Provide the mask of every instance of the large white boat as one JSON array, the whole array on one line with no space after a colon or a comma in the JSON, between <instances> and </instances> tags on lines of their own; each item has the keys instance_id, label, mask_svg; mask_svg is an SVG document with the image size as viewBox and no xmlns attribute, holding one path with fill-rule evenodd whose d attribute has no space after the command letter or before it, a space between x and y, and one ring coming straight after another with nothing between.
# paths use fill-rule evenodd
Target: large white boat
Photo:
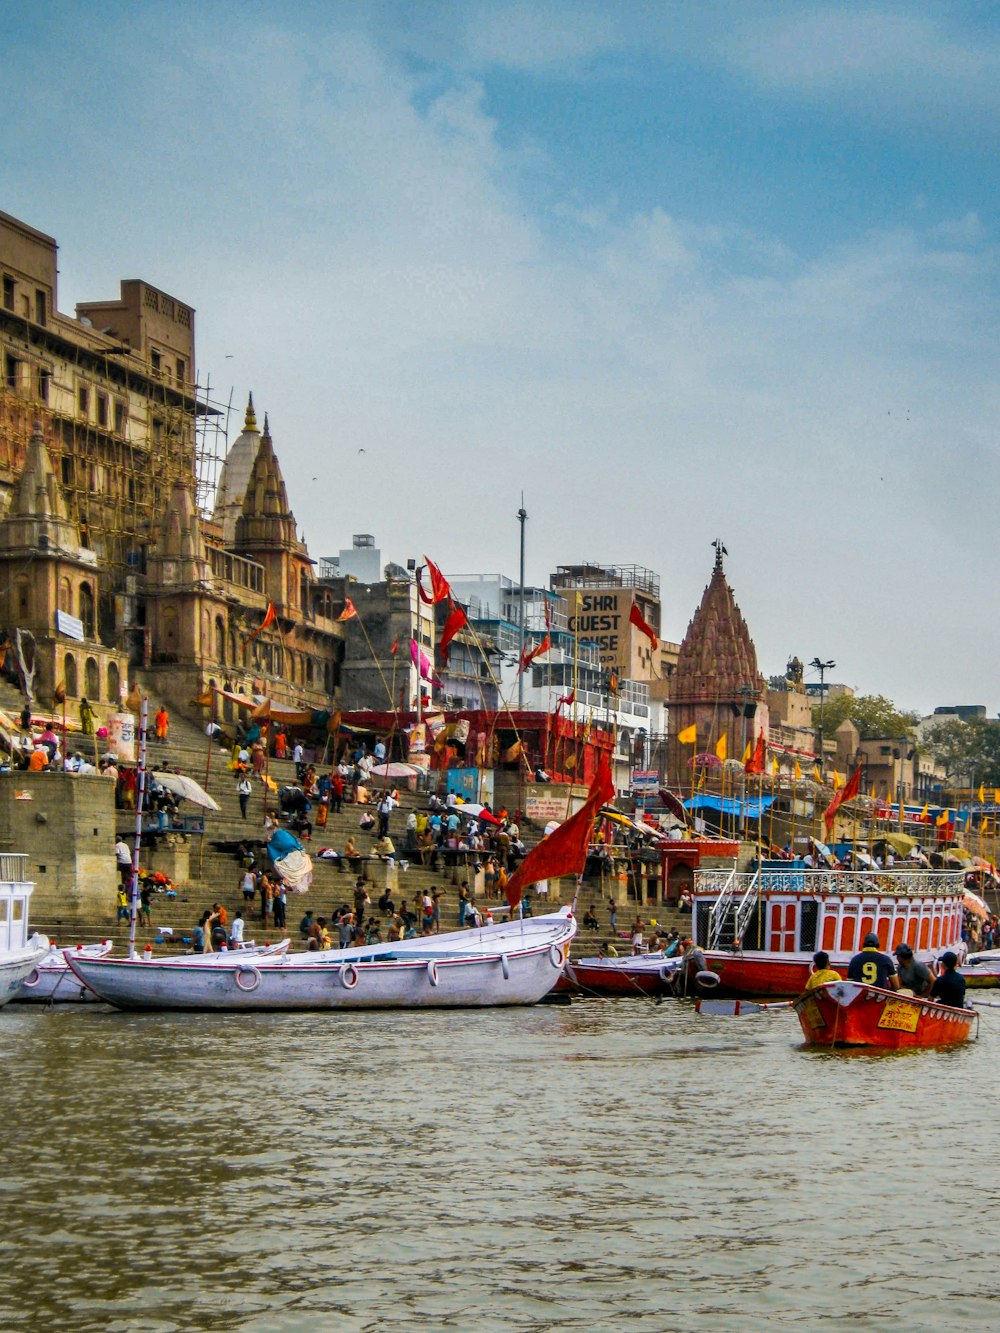
<instances>
[{"instance_id":1,"label":"large white boat","mask_svg":"<svg viewBox=\"0 0 1000 1333\"><path fill-rule=\"evenodd\" d=\"M104 958L110 954L113 946L111 941L106 940L93 944L60 948L53 943L46 954L25 978L20 988L12 997L15 1002L28 1003L69 1003L96 1002L101 999L96 993L83 984L70 968L67 960L68 956L87 959ZM287 939L274 944L257 946L251 941L238 953L241 961L250 957L275 956L286 952L291 941ZM225 960L233 955L223 951L202 956L207 964L226 965ZM161 964L172 965L189 961L192 955L171 955L159 960Z\"/></svg>"},{"instance_id":2,"label":"large white boat","mask_svg":"<svg viewBox=\"0 0 1000 1333\"><path fill-rule=\"evenodd\" d=\"M693 936L704 952L708 968L718 975L722 994L795 996L802 993L811 970L814 951L828 952L831 967L845 975L849 961L870 932L878 936L880 948L889 952L905 941L920 961L931 963L949 949L964 957L963 929L964 875L962 871L931 871L901 866L885 871L815 870L772 862L753 872L697 871L694 888Z\"/></svg>"},{"instance_id":3,"label":"large white boat","mask_svg":"<svg viewBox=\"0 0 1000 1333\"><path fill-rule=\"evenodd\" d=\"M239 952L211 957L193 956L163 960L90 959L68 955L69 968L100 998L122 1009L302 1010L431 1007L482 1007L535 1004L551 991L560 977L577 924L570 910L564 909L549 915L388 944L314 953L283 954L273 957L241 957Z\"/></svg>"},{"instance_id":4,"label":"large white boat","mask_svg":"<svg viewBox=\"0 0 1000 1333\"><path fill-rule=\"evenodd\" d=\"M46 936L35 934L28 936L28 904L35 885L26 879L27 867L27 855L14 853L0 853L0 1005L5 1005L15 997L25 979L48 952L49 942Z\"/></svg>"}]
</instances>

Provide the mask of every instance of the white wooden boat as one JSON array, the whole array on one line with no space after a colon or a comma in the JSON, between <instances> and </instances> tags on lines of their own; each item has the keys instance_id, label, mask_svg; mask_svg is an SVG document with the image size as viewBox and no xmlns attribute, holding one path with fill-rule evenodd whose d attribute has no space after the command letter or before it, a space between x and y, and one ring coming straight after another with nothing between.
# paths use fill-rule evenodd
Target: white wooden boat
<instances>
[{"instance_id":1,"label":"white wooden boat","mask_svg":"<svg viewBox=\"0 0 1000 1333\"><path fill-rule=\"evenodd\" d=\"M551 915L388 944L320 952L246 958L238 952L222 955L143 960L68 958L70 968L98 997L122 1009L300 1010L523 1005L537 1003L554 987L561 973L577 924L568 908Z\"/></svg>"},{"instance_id":2,"label":"white wooden boat","mask_svg":"<svg viewBox=\"0 0 1000 1333\"><path fill-rule=\"evenodd\" d=\"M80 981L68 965L67 956L90 959L103 958L110 955L113 945L110 940L63 949L53 944L45 955L25 978L20 988L12 998L15 1002L30 1003L74 1003L99 1001L100 997ZM286 939L275 944L257 946L250 940L241 951L222 951L201 956L205 962L211 964L236 955L242 958L280 955L289 949L290 940ZM171 955L159 960L161 964L172 965L189 960L194 955Z\"/></svg>"},{"instance_id":3,"label":"white wooden boat","mask_svg":"<svg viewBox=\"0 0 1000 1333\"><path fill-rule=\"evenodd\" d=\"M28 935L28 903L34 888L34 884L26 880L27 858L24 854L0 853L0 1007L13 999L23 982L49 950L49 938L38 934Z\"/></svg>"}]
</instances>

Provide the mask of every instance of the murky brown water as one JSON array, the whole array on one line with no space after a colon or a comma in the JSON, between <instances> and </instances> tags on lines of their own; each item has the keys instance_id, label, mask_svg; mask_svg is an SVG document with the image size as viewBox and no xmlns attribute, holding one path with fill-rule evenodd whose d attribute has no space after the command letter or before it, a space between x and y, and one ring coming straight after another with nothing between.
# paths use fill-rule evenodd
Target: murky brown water
<instances>
[{"instance_id":1,"label":"murky brown water","mask_svg":"<svg viewBox=\"0 0 1000 1333\"><path fill-rule=\"evenodd\" d=\"M750 1329L820 1323L832 1328L996 1328L1000 1275L997 1103L1000 1011L984 1011L980 1043L947 1053L841 1056L803 1051L792 1014L708 1020L675 1003L589 1001L530 1010L296 1016L122 1015L100 1007L0 1010L5 1260L0 1273L0 1323L4 1328L149 1329L446 1329L579 1330Z\"/></svg>"}]
</instances>

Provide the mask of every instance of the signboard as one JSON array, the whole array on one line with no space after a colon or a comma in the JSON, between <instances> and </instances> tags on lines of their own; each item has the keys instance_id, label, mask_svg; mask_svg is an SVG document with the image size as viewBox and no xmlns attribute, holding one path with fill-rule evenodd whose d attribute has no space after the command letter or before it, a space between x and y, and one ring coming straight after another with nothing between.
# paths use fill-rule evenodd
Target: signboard
<instances>
[{"instance_id":1,"label":"signboard","mask_svg":"<svg viewBox=\"0 0 1000 1333\"><path fill-rule=\"evenodd\" d=\"M602 666L621 665L623 645L628 632L629 617L633 596L632 589L568 592L569 612L567 627L570 633L578 634L580 639L597 644Z\"/></svg>"},{"instance_id":2,"label":"signboard","mask_svg":"<svg viewBox=\"0 0 1000 1333\"><path fill-rule=\"evenodd\" d=\"M567 786L556 786L545 784L528 784L525 789L525 815L533 823L542 827L552 820L563 822L571 815L581 808L586 798L586 789L582 787L578 790Z\"/></svg>"},{"instance_id":3,"label":"signboard","mask_svg":"<svg viewBox=\"0 0 1000 1333\"><path fill-rule=\"evenodd\" d=\"M424 754L426 749L426 731L424 723L417 723L412 726L409 733L409 743L408 752L411 759L415 756Z\"/></svg>"},{"instance_id":4,"label":"signboard","mask_svg":"<svg viewBox=\"0 0 1000 1333\"><path fill-rule=\"evenodd\" d=\"M632 776L632 789L638 791L657 791L660 780L657 770L634 770Z\"/></svg>"},{"instance_id":5,"label":"signboard","mask_svg":"<svg viewBox=\"0 0 1000 1333\"><path fill-rule=\"evenodd\" d=\"M135 762L136 725L134 716L128 712L111 714L107 726L108 731L107 742L108 751L121 760L127 762Z\"/></svg>"},{"instance_id":6,"label":"signboard","mask_svg":"<svg viewBox=\"0 0 1000 1333\"><path fill-rule=\"evenodd\" d=\"M80 642L84 641L83 621L63 611L56 610L56 631L67 637Z\"/></svg>"}]
</instances>

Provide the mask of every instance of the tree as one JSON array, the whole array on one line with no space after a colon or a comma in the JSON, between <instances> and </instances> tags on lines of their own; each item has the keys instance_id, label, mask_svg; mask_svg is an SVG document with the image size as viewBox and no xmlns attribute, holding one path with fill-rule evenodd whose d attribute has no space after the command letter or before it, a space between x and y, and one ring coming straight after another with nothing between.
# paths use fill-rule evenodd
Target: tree
<instances>
[{"instance_id":1,"label":"tree","mask_svg":"<svg viewBox=\"0 0 1000 1333\"><path fill-rule=\"evenodd\" d=\"M945 766L950 780L959 785L973 786L980 782L991 787L1000 786L1000 721L976 717L966 722L958 718L950 718L929 727L924 734L923 746L937 761Z\"/></svg>"},{"instance_id":2,"label":"tree","mask_svg":"<svg viewBox=\"0 0 1000 1333\"><path fill-rule=\"evenodd\" d=\"M857 727L862 739L869 739L885 737L910 738L915 734L914 728L920 717L916 712L900 710L890 699L880 695L863 695L853 696L842 694L825 701L822 712L822 725L825 735L832 735L844 720L849 720ZM813 728L820 726L820 708L817 704L812 711Z\"/></svg>"}]
</instances>

